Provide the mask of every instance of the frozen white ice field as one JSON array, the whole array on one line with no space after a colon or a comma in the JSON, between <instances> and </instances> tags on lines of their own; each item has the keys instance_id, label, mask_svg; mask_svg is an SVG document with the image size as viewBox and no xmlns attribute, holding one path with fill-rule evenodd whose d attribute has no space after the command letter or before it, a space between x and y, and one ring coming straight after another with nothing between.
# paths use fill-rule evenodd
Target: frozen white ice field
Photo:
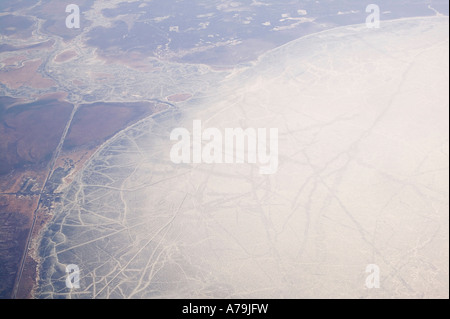
<instances>
[{"instance_id":1,"label":"frozen white ice field","mask_svg":"<svg viewBox=\"0 0 450 319\"><path fill-rule=\"evenodd\" d=\"M181 105L178 111L142 121L117 135L102 147L65 191L65 197L41 243L41 277L36 296L42 298L329 298L448 298L449 286L449 171L449 107L448 16L382 22L381 29L368 29L364 25L344 27L305 37L265 54L256 63L231 74L208 91ZM239 127L279 128L279 169L275 175L261 175L253 164L175 165L170 160L170 131L176 127L192 128L193 119L201 119L204 127L230 128ZM67 290L65 267L68 263L78 265L81 272L80 289ZM369 263L380 267L380 289L368 289L365 285Z\"/></svg>"}]
</instances>

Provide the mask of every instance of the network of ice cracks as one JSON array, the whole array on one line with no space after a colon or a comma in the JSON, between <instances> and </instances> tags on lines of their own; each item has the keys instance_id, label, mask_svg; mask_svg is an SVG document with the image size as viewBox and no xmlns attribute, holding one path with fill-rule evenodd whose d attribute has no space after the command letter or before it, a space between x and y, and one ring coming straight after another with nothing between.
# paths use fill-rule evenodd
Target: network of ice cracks
<instances>
[{"instance_id":1,"label":"network of ice cracks","mask_svg":"<svg viewBox=\"0 0 450 319\"><path fill-rule=\"evenodd\" d=\"M448 17L385 21L380 29L367 29L364 25L344 27L302 38L265 54L255 63L229 76L208 92L180 106L179 110L144 120L115 136L98 151L65 192L63 201L41 243L41 276L36 295L41 298L332 298L443 297L448 292ZM191 130L194 119L200 119L204 128L279 128L279 168L275 175L260 175L256 164L173 164L168 156L173 143L169 138L172 128L183 127ZM80 268L80 289L67 289L65 266L74 263ZM365 285L369 263L380 267L380 289L368 289Z\"/></svg>"}]
</instances>

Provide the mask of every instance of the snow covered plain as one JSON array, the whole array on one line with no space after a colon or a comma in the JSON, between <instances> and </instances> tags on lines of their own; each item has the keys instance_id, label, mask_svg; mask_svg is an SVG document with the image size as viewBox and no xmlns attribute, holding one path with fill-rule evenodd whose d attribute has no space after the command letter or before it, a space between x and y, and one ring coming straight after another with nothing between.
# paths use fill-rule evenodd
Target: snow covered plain
<instances>
[{"instance_id":1,"label":"snow covered plain","mask_svg":"<svg viewBox=\"0 0 450 319\"><path fill-rule=\"evenodd\" d=\"M299 39L264 55L257 62L230 75L208 93L182 104L180 110L144 120L116 136L101 148L66 191L63 202L41 242L41 276L36 296L42 298L195 298L199 297L252 298L448 298L449 241L448 188L448 81L448 17L434 17L383 22L381 29L367 29L364 25L339 28ZM259 175L258 166L250 164L211 164L177 165L170 162L170 131L177 127L191 128L195 119L201 119L204 127L229 128L279 128L279 169L275 175ZM67 264L77 264L81 272L80 289L69 290L65 285ZM368 289L365 285L369 263L380 267L380 289Z\"/></svg>"}]
</instances>

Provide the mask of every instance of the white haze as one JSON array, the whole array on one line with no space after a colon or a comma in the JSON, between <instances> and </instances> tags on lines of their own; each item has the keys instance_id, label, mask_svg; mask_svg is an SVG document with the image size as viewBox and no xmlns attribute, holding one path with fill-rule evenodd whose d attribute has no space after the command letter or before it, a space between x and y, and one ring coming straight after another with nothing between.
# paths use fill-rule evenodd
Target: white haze
<instances>
[{"instance_id":1,"label":"white haze","mask_svg":"<svg viewBox=\"0 0 450 319\"><path fill-rule=\"evenodd\" d=\"M220 297L321 298L448 297L448 254L449 250L448 207L448 17L436 17L383 22L381 29L367 29L364 25L339 28L297 40L264 55L258 62L231 75L206 95L198 96L181 106L180 112L143 121L112 139L93 158L67 190L62 206L45 236L41 250L44 265L37 293L38 297L108 298ZM177 127L191 128L194 119L201 119L204 126L220 128L279 128L279 166L276 175L259 175L258 166L247 164L175 164L170 161L170 131ZM65 288L66 264L77 264L81 270L81 289L70 291ZM366 267L369 263L379 265L381 273L381 289L365 288Z\"/></svg>"}]
</instances>

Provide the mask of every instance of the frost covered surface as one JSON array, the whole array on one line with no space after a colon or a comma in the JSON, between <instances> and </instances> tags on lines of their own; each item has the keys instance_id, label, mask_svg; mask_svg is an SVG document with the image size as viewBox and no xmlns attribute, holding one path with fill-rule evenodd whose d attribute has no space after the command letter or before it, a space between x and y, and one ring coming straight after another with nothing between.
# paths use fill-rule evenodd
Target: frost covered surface
<instances>
[{"instance_id":1,"label":"frost covered surface","mask_svg":"<svg viewBox=\"0 0 450 319\"><path fill-rule=\"evenodd\" d=\"M199 297L252 298L369 298L448 297L449 218L448 213L448 16L383 22L382 28L375 30L360 26L343 27L299 39L264 55L253 65L229 76L208 93L184 103L179 111L144 120L118 135L102 147L67 190L62 204L41 243L41 273L37 296L43 298L195 298ZM275 175L259 175L257 166L249 164L175 165L170 160L170 131L177 126L191 129L193 119L201 119L205 128L263 127L279 129L279 169ZM77 264L81 271L81 289L68 290L65 284L67 264ZM369 290L365 286L367 264L377 264L381 271L381 288Z\"/></svg>"}]
</instances>

